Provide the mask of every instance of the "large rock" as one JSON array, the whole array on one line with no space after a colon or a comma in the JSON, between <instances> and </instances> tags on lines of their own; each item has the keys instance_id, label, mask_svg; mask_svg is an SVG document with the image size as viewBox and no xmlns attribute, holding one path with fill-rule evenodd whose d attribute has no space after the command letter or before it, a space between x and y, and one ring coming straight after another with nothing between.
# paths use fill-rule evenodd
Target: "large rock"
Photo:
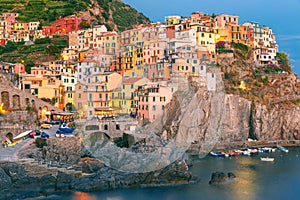
<instances>
[{"instance_id":1,"label":"large rock","mask_svg":"<svg viewBox=\"0 0 300 200\"><path fill-rule=\"evenodd\" d=\"M9 187L10 187L10 186L12 182L10 176L9 177L1 167L0 169L0 184L1 182L0 187L0 191Z\"/></svg>"},{"instance_id":2,"label":"large rock","mask_svg":"<svg viewBox=\"0 0 300 200\"><path fill-rule=\"evenodd\" d=\"M49 161L59 163L75 164L80 161L81 151L81 139L78 137L71 137L67 138L52 138L48 140L47 141L47 146L43 146L43 159L47 160L49 163Z\"/></svg>"},{"instance_id":3,"label":"large rock","mask_svg":"<svg viewBox=\"0 0 300 200\"><path fill-rule=\"evenodd\" d=\"M236 178L236 176L231 172L230 172L227 174L226 174L222 172L214 172L213 174L212 172L211 179L209 182L209 184L213 185L220 184L232 179Z\"/></svg>"},{"instance_id":4,"label":"large rock","mask_svg":"<svg viewBox=\"0 0 300 200\"><path fill-rule=\"evenodd\" d=\"M11 178L12 182L15 182L19 180L24 178L26 176L26 172L23 166L16 163L8 163L2 166L2 167L6 174Z\"/></svg>"}]
</instances>

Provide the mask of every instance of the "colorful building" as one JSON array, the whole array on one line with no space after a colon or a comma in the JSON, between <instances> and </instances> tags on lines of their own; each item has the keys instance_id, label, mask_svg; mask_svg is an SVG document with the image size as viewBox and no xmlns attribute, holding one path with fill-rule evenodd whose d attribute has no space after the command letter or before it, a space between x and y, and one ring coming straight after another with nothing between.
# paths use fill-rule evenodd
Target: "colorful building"
<instances>
[{"instance_id":1,"label":"colorful building","mask_svg":"<svg viewBox=\"0 0 300 200\"><path fill-rule=\"evenodd\" d=\"M171 101L172 97L172 93L169 89L168 87L160 85L157 83L149 83L149 84L139 87L136 91L137 95L138 107L138 116L140 119L152 122L156 119L158 119L163 113L165 109L165 106Z\"/></svg>"}]
</instances>

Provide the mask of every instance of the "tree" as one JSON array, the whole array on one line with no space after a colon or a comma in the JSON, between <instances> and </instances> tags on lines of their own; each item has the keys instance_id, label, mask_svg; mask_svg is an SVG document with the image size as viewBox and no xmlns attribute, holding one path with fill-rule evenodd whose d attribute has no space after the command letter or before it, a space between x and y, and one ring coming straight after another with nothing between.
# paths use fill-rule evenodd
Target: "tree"
<instances>
[{"instance_id":1,"label":"tree","mask_svg":"<svg viewBox=\"0 0 300 200\"><path fill-rule=\"evenodd\" d=\"M31 67L32 67L36 64L31 60L26 60L25 63L25 70L29 75L31 72Z\"/></svg>"},{"instance_id":2,"label":"tree","mask_svg":"<svg viewBox=\"0 0 300 200\"><path fill-rule=\"evenodd\" d=\"M65 106L65 110L68 111L74 111L75 109L75 107L72 103L68 102Z\"/></svg>"},{"instance_id":3,"label":"tree","mask_svg":"<svg viewBox=\"0 0 300 200\"><path fill-rule=\"evenodd\" d=\"M80 28L85 29L91 28L91 25L88 23L84 21L82 21L79 25Z\"/></svg>"}]
</instances>

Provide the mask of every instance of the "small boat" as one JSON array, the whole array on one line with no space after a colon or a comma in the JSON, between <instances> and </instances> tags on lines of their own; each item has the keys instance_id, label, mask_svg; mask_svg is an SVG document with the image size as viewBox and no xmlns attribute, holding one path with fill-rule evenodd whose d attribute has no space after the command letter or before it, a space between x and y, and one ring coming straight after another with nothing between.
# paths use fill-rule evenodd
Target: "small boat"
<instances>
[{"instance_id":1,"label":"small boat","mask_svg":"<svg viewBox=\"0 0 300 200\"><path fill-rule=\"evenodd\" d=\"M233 151L237 154L243 154L243 151L241 150L235 150Z\"/></svg>"},{"instance_id":2,"label":"small boat","mask_svg":"<svg viewBox=\"0 0 300 200\"><path fill-rule=\"evenodd\" d=\"M219 152L210 152L210 156L211 155L215 157L225 157L225 153Z\"/></svg>"},{"instance_id":3,"label":"small boat","mask_svg":"<svg viewBox=\"0 0 300 200\"><path fill-rule=\"evenodd\" d=\"M67 124L62 124L59 128L59 130L65 133L73 133L73 132L75 129L75 127L70 128L65 125Z\"/></svg>"},{"instance_id":4,"label":"small boat","mask_svg":"<svg viewBox=\"0 0 300 200\"><path fill-rule=\"evenodd\" d=\"M258 149L247 149L247 151L249 151L251 155L257 155L258 153Z\"/></svg>"},{"instance_id":5,"label":"small boat","mask_svg":"<svg viewBox=\"0 0 300 200\"><path fill-rule=\"evenodd\" d=\"M32 131L33 130L30 130L23 132L12 139L15 140L22 139L26 139Z\"/></svg>"},{"instance_id":6,"label":"small boat","mask_svg":"<svg viewBox=\"0 0 300 200\"><path fill-rule=\"evenodd\" d=\"M288 152L288 149L282 146L278 145L277 148L284 152Z\"/></svg>"},{"instance_id":7,"label":"small boat","mask_svg":"<svg viewBox=\"0 0 300 200\"><path fill-rule=\"evenodd\" d=\"M271 162L274 161L274 158L268 157L261 157L261 159L260 157L261 161L267 161Z\"/></svg>"},{"instance_id":8,"label":"small boat","mask_svg":"<svg viewBox=\"0 0 300 200\"><path fill-rule=\"evenodd\" d=\"M250 156L251 154L251 152L247 150L245 150L244 152L243 150L243 155L245 155Z\"/></svg>"}]
</instances>

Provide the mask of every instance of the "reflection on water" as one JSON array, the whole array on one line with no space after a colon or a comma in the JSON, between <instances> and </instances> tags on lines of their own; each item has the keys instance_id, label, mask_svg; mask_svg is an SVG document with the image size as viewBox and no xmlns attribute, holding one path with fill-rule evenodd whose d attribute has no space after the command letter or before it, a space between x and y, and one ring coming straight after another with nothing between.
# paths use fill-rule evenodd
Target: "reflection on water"
<instances>
[{"instance_id":1,"label":"reflection on water","mask_svg":"<svg viewBox=\"0 0 300 200\"><path fill-rule=\"evenodd\" d=\"M233 194L233 199L238 199L236 200L245 199L254 199L256 191L255 186L255 180L257 179L257 175L256 166L258 164L258 160L251 159L245 158L241 158L237 160L237 164L240 165L239 170L235 170L235 174L238 178L236 183L232 184Z\"/></svg>"},{"instance_id":2,"label":"reflection on water","mask_svg":"<svg viewBox=\"0 0 300 200\"><path fill-rule=\"evenodd\" d=\"M96 200L96 198L87 193L83 192L74 192L73 195L73 200Z\"/></svg>"},{"instance_id":3,"label":"reflection on water","mask_svg":"<svg viewBox=\"0 0 300 200\"><path fill-rule=\"evenodd\" d=\"M278 151L267 156L276 158L274 162L264 162L260 161L260 157L268 155L262 155L247 157L239 155L238 159L234 158L217 158L209 156L203 159L197 160L190 169L193 174L197 175L202 179L199 183L191 185L175 186L171 187L149 188L143 188L123 189L108 191L103 191L91 193L73 193L73 200L87 199L88 200L100 199L107 200L158 200L162 199L173 200L203 199L208 200L212 199L237 200L270 199L274 200L291 199L299 200L299 194L300 188L299 184L300 176L300 148L290 148L288 154ZM219 171L226 173L232 172L237 176L236 180L220 185L208 185L212 172Z\"/></svg>"}]
</instances>

